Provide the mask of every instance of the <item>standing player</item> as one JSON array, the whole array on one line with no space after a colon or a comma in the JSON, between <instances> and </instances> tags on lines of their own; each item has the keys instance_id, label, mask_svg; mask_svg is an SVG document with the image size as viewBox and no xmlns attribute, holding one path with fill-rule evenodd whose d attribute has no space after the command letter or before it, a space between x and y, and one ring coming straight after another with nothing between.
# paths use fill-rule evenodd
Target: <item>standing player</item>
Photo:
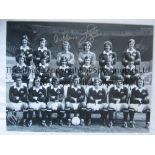
<instances>
[{"instance_id":1,"label":"standing player","mask_svg":"<svg viewBox=\"0 0 155 155\"><path fill-rule=\"evenodd\" d=\"M119 111L123 112L124 120L124 125L122 125L126 128L127 127L128 111L128 89L124 86L123 85L123 80L124 80L122 76L120 75L116 75L115 80L115 84L109 91L109 127L112 127L113 125L113 115L114 111Z\"/></svg>"},{"instance_id":2,"label":"standing player","mask_svg":"<svg viewBox=\"0 0 155 155\"><path fill-rule=\"evenodd\" d=\"M51 62L50 61L50 51L51 50L47 49L46 44L47 44L47 40L45 38L41 38L39 41L39 43L40 43L38 48L35 52L34 50L34 54L33 59L36 66L39 66L40 62L41 64L41 59L44 57L46 57L47 63Z\"/></svg>"},{"instance_id":3,"label":"standing player","mask_svg":"<svg viewBox=\"0 0 155 155\"><path fill-rule=\"evenodd\" d=\"M74 65L74 60L75 62L74 58L74 54L69 51L70 50L70 46L69 42L65 41L64 41L62 45L62 49L63 51L59 53L58 52L57 59L57 65L60 66L60 62L62 57L66 57L69 67L70 66Z\"/></svg>"},{"instance_id":4,"label":"standing player","mask_svg":"<svg viewBox=\"0 0 155 155\"><path fill-rule=\"evenodd\" d=\"M81 125L84 125L86 109L85 95L85 91L83 87L80 85L79 84L79 80L78 76L75 75L73 78L73 84L69 87L68 88L67 93L67 97L65 101L66 103L66 118L68 122L68 126L72 125L71 124L71 111L72 109L75 115L76 115L77 112L79 112L79 116L81 123Z\"/></svg>"},{"instance_id":5,"label":"standing player","mask_svg":"<svg viewBox=\"0 0 155 155\"><path fill-rule=\"evenodd\" d=\"M14 66L13 65L12 72L12 78L15 82L16 77L20 76L18 75L22 76L22 82L27 84L28 86L29 82L29 76L31 72L30 68L27 66L26 65L24 62L25 57L22 53L21 55L18 55L18 57L16 57L17 64Z\"/></svg>"},{"instance_id":6,"label":"standing player","mask_svg":"<svg viewBox=\"0 0 155 155\"><path fill-rule=\"evenodd\" d=\"M34 79L34 81L33 85L29 90L29 121L28 126L31 126L32 124L33 115L33 111L37 112L36 113L36 119L39 119L40 111L41 109L42 118L42 122L40 123L44 126L48 126L46 124L46 92L45 87L44 89L41 85L40 78L38 78L38 77Z\"/></svg>"},{"instance_id":7,"label":"standing player","mask_svg":"<svg viewBox=\"0 0 155 155\"><path fill-rule=\"evenodd\" d=\"M100 85L101 82L100 82L99 78L95 78L94 81L94 86L89 89L87 100L87 117L86 121L88 125L91 125L91 115L92 111L99 111L101 115L101 119L103 120L103 124L105 125L107 121L108 107L107 98L107 94L105 89L101 86Z\"/></svg>"},{"instance_id":8,"label":"standing player","mask_svg":"<svg viewBox=\"0 0 155 155\"><path fill-rule=\"evenodd\" d=\"M134 87L131 91L131 95L129 109L130 123L130 127L133 128L134 128L134 116L135 112L141 112L146 113L146 128L149 128L150 120L150 106L148 90L144 87L144 82L142 78L138 78L136 82L136 87Z\"/></svg>"},{"instance_id":9,"label":"standing player","mask_svg":"<svg viewBox=\"0 0 155 155\"><path fill-rule=\"evenodd\" d=\"M92 46L92 44L88 41L84 43L83 46L83 50L85 51L80 52L78 58L79 64L82 66L84 64L84 60L86 56L90 58L91 62L91 65L94 66L95 66L96 61L96 57L95 53L91 52L90 50Z\"/></svg>"},{"instance_id":10,"label":"standing player","mask_svg":"<svg viewBox=\"0 0 155 155\"><path fill-rule=\"evenodd\" d=\"M110 60L111 58L111 62L113 66L116 62L116 53L112 51L112 43L110 41L106 41L104 44L104 50L99 56L99 65L101 69L104 68L105 64L106 66L106 61Z\"/></svg>"},{"instance_id":11,"label":"standing player","mask_svg":"<svg viewBox=\"0 0 155 155\"><path fill-rule=\"evenodd\" d=\"M33 51L29 46L30 42L29 44L29 40L27 36L28 35L23 35L21 40L21 44L20 48L16 51L16 57L20 57L18 56L22 54L25 56L25 64L28 66L30 66L32 62L33 58Z\"/></svg>"},{"instance_id":12,"label":"standing player","mask_svg":"<svg viewBox=\"0 0 155 155\"><path fill-rule=\"evenodd\" d=\"M48 114L49 126L53 125L52 124L52 112L55 111L58 113L58 117L59 123L61 126L63 123L63 119L65 111L64 110L65 105L64 100L64 90L63 86L59 84L59 79L57 78L53 78L52 80L52 84L51 86L47 88L47 110Z\"/></svg>"},{"instance_id":13,"label":"standing player","mask_svg":"<svg viewBox=\"0 0 155 155\"><path fill-rule=\"evenodd\" d=\"M130 39L128 43L129 47L124 53L123 56L122 65L127 66L128 65L130 60L133 60L134 61L134 65L140 65L141 59L141 55L139 51L135 49L135 40L134 39Z\"/></svg>"},{"instance_id":14,"label":"standing player","mask_svg":"<svg viewBox=\"0 0 155 155\"><path fill-rule=\"evenodd\" d=\"M87 85L91 85L92 83L93 75L94 77L95 73L97 73L97 70L94 65L93 67L91 64L91 60L87 55L84 59L84 64L80 67L78 72L80 79L80 84Z\"/></svg>"},{"instance_id":15,"label":"standing player","mask_svg":"<svg viewBox=\"0 0 155 155\"><path fill-rule=\"evenodd\" d=\"M60 61L60 65L58 69L56 71L57 78L58 76L60 80L60 84L64 84L62 85L66 84L70 84L72 78L73 70L68 64L68 61L66 57L62 57Z\"/></svg>"},{"instance_id":16,"label":"standing player","mask_svg":"<svg viewBox=\"0 0 155 155\"><path fill-rule=\"evenodd\" d=\"M7 109L13 111L17 112L18 111L23 111L23 126L26 126L28 107L28 94L27 87L23 85L25 84L22 83L22 78L21 76L17 76L15 82L16 80L16 84L15 85L10 87L9 93L9 97L10 101L7 105Z\"/></svg>"}]
</instances>

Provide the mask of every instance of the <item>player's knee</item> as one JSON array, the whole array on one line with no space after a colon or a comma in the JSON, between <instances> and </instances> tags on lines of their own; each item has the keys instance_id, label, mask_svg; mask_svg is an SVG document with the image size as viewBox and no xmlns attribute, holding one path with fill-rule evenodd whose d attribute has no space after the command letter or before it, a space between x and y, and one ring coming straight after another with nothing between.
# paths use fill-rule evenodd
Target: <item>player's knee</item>
<instances>
[{"instance_id":1,"label":"player's knee","mask_svg":"<svg viewBox=\"0 0 155 155\"><path fill-rule=\"evenodd\" d=\"M65 107L67 108L71 108L71 103L70 102L66 102Z\"/></svg>"}]
</instances>

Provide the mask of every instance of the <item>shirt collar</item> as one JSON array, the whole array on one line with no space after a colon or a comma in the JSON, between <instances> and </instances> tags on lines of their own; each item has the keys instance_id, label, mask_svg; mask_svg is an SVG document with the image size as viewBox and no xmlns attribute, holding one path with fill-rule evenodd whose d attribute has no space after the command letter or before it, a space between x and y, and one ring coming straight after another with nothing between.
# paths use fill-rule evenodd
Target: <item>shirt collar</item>
<instances>
[{"instance_id":1,"label":"shirt collar","mask_svg":"<svg viewBox=\"0 0 155 155\"><path fill-rule=\"evenodd\" d=\"M143 86L140 90L137 85L135 88L135 90L139 90L141 93L144 89L145 91L145 88Z\"/></svg>"},{"instance_id":2,"label":"shirt collar","mask_svg":"<svg viewBox=\"0 0 155 155\"><path fill-rule=\"evenodd\" d=\"M102 91L102 87L101 86L97 89L96 90L95 86L92 87L93 90L99 92L97 91Z\"/></svg>"},{"instance_id":3,"label":"shirt collar","mask_svg":"<svg viewBox=\"0 0 155 155\"><path fill-rule=\"evenodd\" d=\"M22 83L20 87L17 87L16 84L13 85L14 89L18 89L18 90L22 88L24 88L24 84Z\"/></svg>"},{"instance_id":4,"label":"shirt collar","mask_svg":"<svg viewBox=\"0 0 155 155\"><path fill-rule=\"evenodd\" d=\"M73 84L71 87L71 88L78 89L79 89L82 87L79 85L76 87L75 88Z\"/></svg>"},{"instance_id":5,"label":"shirt collar","mask_svg":"<svg viewBox=\"0 0 155 155\"><path fill-rule=\"evenodd\" d=\"M130 69L131 70L135 69L135 66L134 65L130 67L129 66L128 64L126 67L126 69Z\"/></svg>"},{"instance_id":6,"label":"shirt collar","mask_svg":"<svg viewBox=\"0 0 155 155\"><path fill-rule=\"evenodd\" d=\"M113 66L112 65L110 66L105 65L105 69L113 69Z\"/></svg>"},{"instance_id":7,"label":"shirt collar","mask_svg":"<svg viewBox=\"0 0 155 155\"><path fill-rule=\"evenodd\" d=\"M38 91L43 88L42 87L41 85L39 88L36 88L34 85L33 87L33 91L34 90Z\"/></svg>"},{"instance_id":8,"label":"shirt collar","mask_svg":"<svg viewBox=\"0 0 155 155\"><path fill-rule=\"evenodd\" d=\"M127 52L128 53L133 53L137 51L134 49L130 50L128 47Z\"/></svg>"},{"instance_id":9,"label":"shirt collar","mask_svg":"<svg viewBox=\"0 0 155 155\"><path fill-rule=\"evenodd\" d=\"M47 63L44 65L43 66L40 62L39 65L39 66L44 68L49 66L49 64Z\"/></svg>"},{"instance_id":10,"label":"shirt collar","mask_svg":"<svg viewBox=\"0 0 155 155\"><path fill-rule=\"evenodd\" d=\"M23 47L21 44L20 49L20 50L24 50L25 51L30 49L29 46Z\"/></svg>"},{"instance_id":11,"label":"shirt collar","mask_svg":"<svg viewBox=\"0 0 155 155\"><path fill-rule=\"evenodd\" d=\"M104 49L103 54L110 55L108 54L112 54L112 53L111 49L109 52L106 52Z\"/></svg>"},{"instance_id":12,"label":"shirt collar","mask_svg":"<svg viewBox=\"0 0 155 155\"><path fill-rule=\"evenodd\" d=\"M60 66L59 65L59 69L63 69L64 70L69 68L69 66L64 66L66 67Z\"/></svg>"},{"instance_id":13,"label":"shirt collar","mask_svg":"<svg viewBox=\"0 0 155 155\"><path fill-rule=\"evenodd\" d=\"M115 84L114 89L120 91L122 88L123 90L123 85L119 88L115 87L117 86Z\"/></svg>"},{"instance_id":14,"label":"shirt collar","mask_svg":"<svg viewBox=\"0 0 155 155\"><path fill-rule=\"evenodd\" d=\"M38 47L38 51L42 51L42 52L48 49L46 48L48 47L40 48L42 47Z\"/></svg>"},{"instance_id":15,"label":"shirt collar","mask_svg":"<svg viewBox=\"0 0 155 155\"><path fill-rule=\"evenodd\" d=\"M88 68L92 66L91 65L87 66L84 64L82 67Z\"/></svg>"}]
</instances>

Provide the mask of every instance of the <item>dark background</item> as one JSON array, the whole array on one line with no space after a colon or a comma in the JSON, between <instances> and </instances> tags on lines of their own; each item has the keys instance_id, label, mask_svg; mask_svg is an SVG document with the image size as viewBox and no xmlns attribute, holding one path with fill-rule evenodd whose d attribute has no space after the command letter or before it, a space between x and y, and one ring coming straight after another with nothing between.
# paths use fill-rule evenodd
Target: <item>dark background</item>
<instances>
[{"instance_id":1,"label":"dark background","mask_svg":"<svg viewBox=\"0 0 155 155\"><path fill-rule=\"evenodd\" d=\"M31 44L30 45L33 49L37 49L39 45L39 39L44 36L48 42L47 46L51 51L52 59L55 59L58 52L61 51L61 47L62 41L56 42L54 40L54 35L59 35L60 37L64 34L69 36L73 38L68 39L71 45L70 51L74 53L75 57L77 57L79 52L81 49L81 43L85 41L85 40L89 40L92 42L93 46L91 50L95 52L98 60L98 56L103 50L103 45L104 41L108 40L112 42L113 46L113 51L117 53L118 61L121 61L122 57L122 53L128 48L128 41L131 37L136 40L136 48L141 51L142 61L152 61L153 41L153 26L139 25L134 25L112 24L90 23L80 23L58 22L23 22L11 21L7 23L7 46L6 56L14 56L16 49L20 47L21 39L22 35L27 34L29 38ZM81 42L80 41L83 37L83 41Z\"/></svg>"}]
</instances>

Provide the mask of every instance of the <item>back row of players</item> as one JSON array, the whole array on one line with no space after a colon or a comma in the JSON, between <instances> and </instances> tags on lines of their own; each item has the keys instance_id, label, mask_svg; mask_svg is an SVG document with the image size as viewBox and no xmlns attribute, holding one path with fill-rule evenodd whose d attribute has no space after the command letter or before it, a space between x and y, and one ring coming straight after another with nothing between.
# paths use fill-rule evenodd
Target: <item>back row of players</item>
<instances>
[{"instance_id":1,"label":"back row of players","mask_svg":"<svg viewBox=\"0 0 155 155\"><path fill-rule=\"evenodd\" d=\"M104 125L108 124L110 128L113 124L113 115L114 111L122 111L124 115L123 124L124 128L128 126L128 113L130 117L130 127L134 127L134 121L133 121L135 112L146 112L146 126L149 127L150 117L149 97L148 92L144 86L144 81L138 76L135 65L140 65L141 59L140 52L134 48L135 40L131 39L129 41L129 47L123 56L122 64L124 65L125 69L122 75L114 74L114 70L113 66L116 62L116 53L112 52L112 43L107 40L104 44L104 51L100 54L99 59L100 73L98 78L92 78L96 71L95 67L96 59L96 54L90 51L92 44L88 41L83 44L84 51L79 53L78 59L80 66L78 73L79 77L73 74L72 66L74 65L74 54L69 51L70 47L69 42L63 42L62 52L58 53L57 60L58 69L51 72L49 64L50 60L50 52L46 46L46 38L40 38L40 45L37 50L33 52L31 48L28 46L29 42L28 38L25 34L22 39L22 44L16 55L17 65L13 67L12 74L12 78L17 82L10 89L9 93L10 101L7 106L7 108L16 111L23 110L23 125L32 126L33 111L36 111L36 117L38 117L41 110L42 121L42 125L46 127L47 123L52 126L52 113L57 110L58 114L58 119L61 126L63 123L64 114L66 113L66 120L68 125L71 126L71 113L73 109L75 115L79 113L80 120L82 125L86 124L91 125L91 113L94 111L99 111ZM29 83L30 68L32 62L36 65L35 78L32 87L28 89ZM129 93L129 89L123 85L124 80L126 84L133 85L135 82L136 86L132 88L131 93ZM104 84L114 84L108 92L104 86ZM89 89L87 94L82 85L92 85ZM68 84L67 95L65 95L63 85ZM27 87L23 85L22 82L27 83Z\"/></svg>"}]
</instances>

